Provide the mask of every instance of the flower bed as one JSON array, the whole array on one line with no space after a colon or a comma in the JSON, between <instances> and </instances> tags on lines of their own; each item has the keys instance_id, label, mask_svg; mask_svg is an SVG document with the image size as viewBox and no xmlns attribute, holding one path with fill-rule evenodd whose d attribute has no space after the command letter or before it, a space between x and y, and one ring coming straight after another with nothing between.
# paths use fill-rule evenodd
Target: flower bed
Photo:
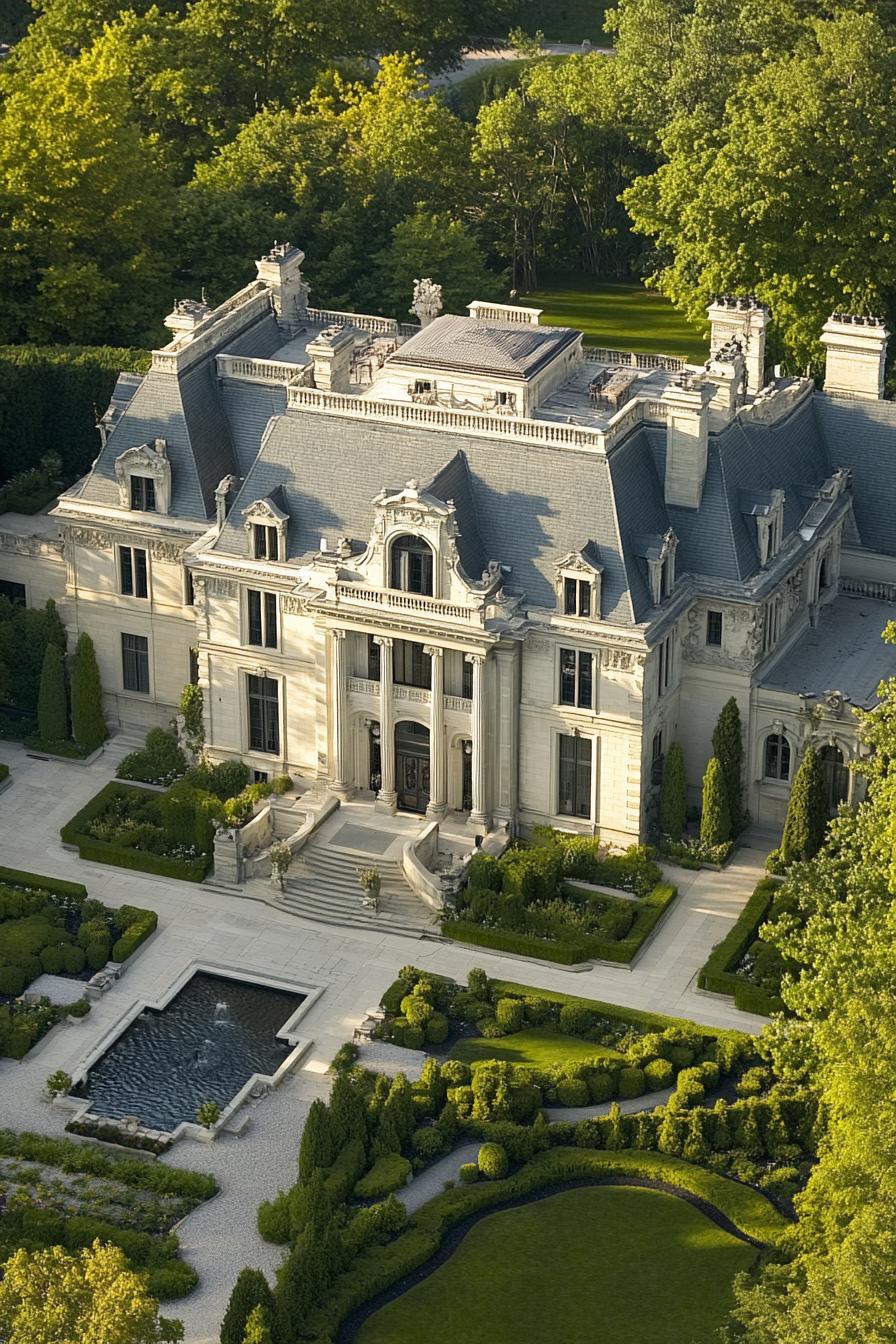
<instances>
[{"instance_id":1,"label":"flower bed","mask_svg":"<svg viewBox=\"0 0 896 1344\"><path fill-rule=\"evenodd\" d=\"M165 796L153 791L111 782L98 792L60 831L62 841L77 846L81 858L194 882L201 882L210 867L213 829L210 819L202 839L202 848L166 834L162 816L162 800Z\"/></svg>"},{"instance_id":2,"label":"flower bed","mask_svg":"<svg viewBox=\"0 0 896 1344\"><path fill-rule=\"evenodd\" d=\"M76 976L101 969L112 956L117 961L125 961L156 927L156 912L126 905L115 910L89 898L83 885L0 867L0 994L15 998L41 973ZM54 1006L47 999L36 1004L0 1003L0 1052L19 1059L58 1021L67 1016L81 1016L90 1009L86 999L64 1006Z\"/></svg>"}]
</instances>

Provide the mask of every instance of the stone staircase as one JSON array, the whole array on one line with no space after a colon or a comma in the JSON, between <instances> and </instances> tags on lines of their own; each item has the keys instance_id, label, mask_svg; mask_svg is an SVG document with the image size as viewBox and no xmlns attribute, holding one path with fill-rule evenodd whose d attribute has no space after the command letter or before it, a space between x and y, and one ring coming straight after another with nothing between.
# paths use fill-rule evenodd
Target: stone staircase
<instances>
[{"instance_id":1,"label":"stone staircase","mask_svg":"<svg viewBox=\"0 0 896 1344\"><path fill-rule=\"evenodd\" d=\"M439 927L436 915L414 894L404 878L400 861L345 850L312 841L296 858L289 870L285 889L277 904L304 917L323 924L345 927L366 927L418 937L429 935L438 936ZM362 904L362 895L357 878L358 868L375 866L382 876L379 908L376 913Z\"/></svg>"}]
</instances>

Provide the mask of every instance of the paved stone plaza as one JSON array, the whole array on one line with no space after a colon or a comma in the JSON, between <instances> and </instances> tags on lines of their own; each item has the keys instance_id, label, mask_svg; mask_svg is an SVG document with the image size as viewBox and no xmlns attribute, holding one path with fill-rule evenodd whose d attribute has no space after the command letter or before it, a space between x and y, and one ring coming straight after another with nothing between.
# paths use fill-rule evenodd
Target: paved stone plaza
<instances>
[{"instance_id":1,"label":"paved stone plaza","mask_svg":"<svg viewBox=\"0 0 896 1344\"><path fill-rule=\"evenodd\" d=\"M412 962L461 979L476 964L492 975L700 1020L713 1025L759 1029L764 1020L737 1012L729 1002L695 992L695 976L712 946L725 934L759 878L763 854L746 848L723 874L669 870L681 893L676 905L632 971L601 965L581 974L426 938L417 939L375 929L325 927L253 900L227 896L199 886L85 862L61 846L58 829L114 775L115 765L133 744L117 739L92 766L35 760L15 744L0 742L0 759L11 767L13 783L0 797L0 861L3 865L85 883L91 895L112 905L131 903L156 909L160 928L119 981L78 1025L59 1027L21 1063L0 1059L0 1125L62 1135L66 1115L40 1099L45 1078L57 1068L71 1072L136 1001L162 998L190 962L201 961L261 974L266 972L325 990L302 1021L301 1033L314 1041L299 1070L275 1093L254 1105L249 1126L240 1137L225 1136L212 1144L181 1140L164 1161L215 1173L222 1193L188 1217L178 1230L184 1253L200 1274L200 1287L187 1299L171 1304L170 1312L184 1319L188 1344L213 1344L236 1273L248 1262L272 1273L283 1252L262 1242L254 1228L257 1204L293 1182L302 1123L312 1100L327 1091L326 1065L401 966ZM388 829L392 819L377 816L377 823Z\"/></svg>"}]
</instances>

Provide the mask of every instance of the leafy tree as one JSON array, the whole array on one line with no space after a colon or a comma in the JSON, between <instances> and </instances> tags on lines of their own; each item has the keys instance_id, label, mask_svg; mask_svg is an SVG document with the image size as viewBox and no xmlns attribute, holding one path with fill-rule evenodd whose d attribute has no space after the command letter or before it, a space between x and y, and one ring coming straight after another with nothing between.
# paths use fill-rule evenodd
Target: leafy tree
<instances>
[{"instance_id":1,"label":"leafy tree","mask_svg":"<svg viewBox=\"0 0 896 1344\"><path fill-rule=\"evenodd\" d=\"M329 1111L336 1142L341 1147L355 1139L366 1143L367 1135L366 1114L367 1110L364 1097L358 1086L350 1075L340 1074L334 1082L329 1100Z\"/></svg>"},{"instance_id":2,"label":"leafy tree","mask_svg":"<svg viewBox=\"0 0 896 1344\"><path fill-rule=\"evenodd\" d=\"M82 632L78 640L73 661L71 679L71 702L72 736L80 745L92 750L100 745L108 735L103 712L102 689L93 641L86 632Z\"/></svg>"},{"instance_id":3,"label":"leafy tree","mask_svg":"<svg viewBox=\"0 0 896 1344\"><path fill-rule=\"evenodd\" d=\"M12 603L8 599L0 598L0 688L5 699L16 708L36 712L42 671L47 645L53 642L62 654L66 648L66 633L53 600L49 598L43 610L36 608L23 608Z\"/></svg>"},{"instance_id":4,"label":"leafy tree","mask_svg":"<svg viewBox=\"0 0 896 1344\"><path fill-rule=\"evenodd\" d=\"M510 263L512 288L526 290L535 287L537 280L537 259L544 216L550 201L550 172L542 154L540 136L534 111L519 90L514 90L480 109L472 151L472 160L480 175L480 217L483 230L495 252Z\"/></svg>"},{"instance_id":5,"label":"leafy tree","mask_svg":"<svg viewBox=\"0 0 896 1344\"><path fill-rule=\"evenodd\" d=\"M663 291L699 322L713 293L752 292L771 306L784 351L797 368L820 360L819 338L823 323L834 309L891 314L896 304L896 261L888 241L896 220L896 199L891 188L896 172L896 104L890 95L896 76L896 44L875 14L845 10L803 28L793 50L755 64L729 95L722 110L678 111L664 124L660 138L666 161L653 174L639 178L623 195L636 230L654 238L663 261L655 276Z\"/></svg>"},{"instance_id":6,"label":"leafy tree","mask_svg":"<svg viewBox=\"0 0 896 1344\"><path fill-rule=\"evenodd\" d=\"M335 1155L333 1129L328 1108L323 1099L317 1098L312 1102L303 1130L299 1155L299 1169L302 1180L308 1180L315 1169L329 1167L332 1163Z\"/></svg>"},{"instance_id":7,"label":"leafy tree","mask_svg":"<svg viewBox=\"0 0 896 1344\"><path fill-rule=\"evenodd\" d=\"M684 829L686 814L686 779L683 752L679 742L673 742L665 756L660 792L660 823L661 833L676 841L680 840Z\"/></svg>"},{"instance_id":8,"label":"leafy tree","mask_svg":"<svg viewBox=\"0 0 896 1344\"><path fill-rule=\"evenodd\" d=\"M822 845L828 819L826 789L821 763L815 748L809 744L805 751L792 785L781 845L781 852L785 863L813 857Z\"/></svg>"},{"instance_id":9,"label":"leafy tree","mask_svg":"<svg viewBox=\"0 0 896 1344\"><path fill-rule=\"evenodd\" d=\"M412 296L414 280L425 276L442 285L444 309L448 312L466 312L467 304L475 298L492 299L499 297L499 283L497 277L487 269L481 248L462 223L446 214L430 214L419 212L394 225L391 245L377 255L378 289L383 310L403 321L407 320L408 305Z\"/></svg>"},{"instance_id":10,"label":"leafy tree","mask_svg":"<svg viewBox=\"0 0 896 1344\"><path fill-rule=\"evenodd\" d=\"M41 676L37 708L38 734L46 742L60 742L68 737L68 721L64 662L62 653L56 643L49 643L46 648Z\"/></svg>"},{"instance_id":11,"label":"leafy tree","mask_svg":"<svg viewBox=\"0 0 896 1344\"><path fill-rule=\"evenodd\" d=\"M713 754L720 760L725 782L732 833L736 835L743 829L744 822L743 807L743 739L740 712L735 698L731 697L723 707L712 736Z\"/></svg>"},{"instance_id":12,"label":"leafy tree","mask_svg":"<svg viewBox=\"0 0 896 1344\"><path fill-rule=\"evenodd\" d=\"M59 1246L32 1252L19 1250L5 1263L0 1288L0 1336L6 1344L129 1344L155 1344L158 1340L183 1337L157 1316L158 1303L147 1293L145 1277L130 1268L121 1249L95 1241L92 1246L71 1254Z\"/></svg>"},{"instance_id":13,"label":"leafy tree","mask_svg":"<svg viewBox=\"0 0 896 1344\"><path fill-rule=\"evenodd\" d=\"M715 846L725 843L731 836L731 826L724 775L720 761L714 756L709 760L703 780L702 809L700 832L701 843L711 846Z\"/></svg>"},{"instance_id":14,"label":"leafy tree","mask_svg":"<svg viewBox=\"0 0 896 1344\"><path fill-rule=\"evenodd\" d=\"M258 1269L247 1267L240 1271L230 1297L221 1328L220 1338L221 1344L244 1344L248 1324L254 1312L263 1313L269 1320L272 1315L274 1302L272 1290L264 1274Z\"/></svg>"},{"instance_id":15,"label":"leafy tree","mask_svg":"<svg viewBox=\"0 0 896 1344\"><path fill-rule=\"evenodd\" d=\"M180 711L183 718L183 734L188 748L195 760L201 757L205 747L204 719L204 699L202 689L192 683L187 683L183 689L180 700Z\"/></svg>"}]
</instances>

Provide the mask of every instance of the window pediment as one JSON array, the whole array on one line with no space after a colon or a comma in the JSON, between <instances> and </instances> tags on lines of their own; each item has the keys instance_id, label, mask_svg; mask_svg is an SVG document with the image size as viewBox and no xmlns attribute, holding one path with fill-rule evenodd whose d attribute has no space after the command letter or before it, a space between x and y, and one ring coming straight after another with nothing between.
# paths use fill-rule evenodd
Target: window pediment
<instances>
[{"instance_id":1,"label":"window pediment","mask_svg":"<svg viewBox=\"0 0 896 1344\"><path fill-rule=\"evenodd\" d=\"M290 516L278 502L269 496L252 502L242 511L243 523L247 538L247 553L254 558L286 559L287 553L287 530ZM269 529L276 534L276 546L272 547L269 543L259 544L259 529Z\"/></svg>"},{"instance_id":2,"label":"window pediment","mask_svg":"<svg viewBox=\"0 0 896 1344\"><path fill-rule=\"evenodd\" d=\"M555 584L559 609L565 616L601 619L601 594L603 567L597 559L596 549L590 545L580 550L568 553L557 563Z\"/></svg>"},{"instance_id":3,"label":"window pediment","mask_svg":"<svg viewBox=\"0 0 896 1344\"><path fill-rule=\"evenodd\" d=\"M147 477L152 480L154 488L155 512L166 514L170 513L171 493L171 465L167 455L167 446L165 439L156 439L151 442L129 448L115 459L115 471L119 494L120 508L131 509L131 477Z\"/></svg>"}]
</instances>

